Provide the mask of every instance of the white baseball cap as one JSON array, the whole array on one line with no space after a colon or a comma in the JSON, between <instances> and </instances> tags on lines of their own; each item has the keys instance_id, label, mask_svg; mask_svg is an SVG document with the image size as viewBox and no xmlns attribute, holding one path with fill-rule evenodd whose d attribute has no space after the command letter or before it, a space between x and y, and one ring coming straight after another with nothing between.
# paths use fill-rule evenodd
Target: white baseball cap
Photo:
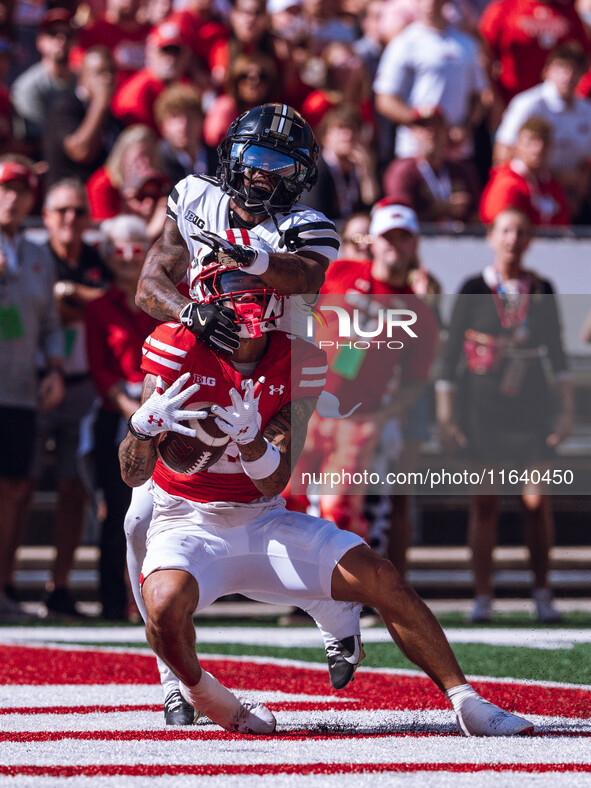
<instances>
[{"instance_id":1,"label":"white baseball cap","mask_svg":"<svg viewBox=\"0 0 591 788\"><path fill-rule=\"evenodd\" d=\"M293 7L297 7L302 5L302 0L267 0L267 12L270 14L279 13L289 8Z\"/></svg>"},{"instance_id":2,"label":"white baseball cap","mask_svg":"<svg viewBox=\"0 0 591 788\"><path fill-rule=\"evenodd\" d=\"M394 229L405 229L413 235L419 235L419 224L417 216L414 210L406 206L397 204L384 206L379 208L373 213L369 229L369 234L375 237L382 235Z\"/></svg>"}]
</instances>

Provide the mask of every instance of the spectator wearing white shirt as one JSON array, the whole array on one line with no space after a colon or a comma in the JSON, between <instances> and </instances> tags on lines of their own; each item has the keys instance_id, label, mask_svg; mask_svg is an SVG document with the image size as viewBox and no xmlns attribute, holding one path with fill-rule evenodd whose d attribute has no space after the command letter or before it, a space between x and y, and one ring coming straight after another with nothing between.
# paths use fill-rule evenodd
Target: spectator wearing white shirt
<instances>
[{"instance_id":1,"label":"spectator wearing white shirt","mask_svg":"<svg viewBox=\"0 0 591 788\"><path fill-rule=\"evenodd\" d=\"M421 115L421 107L439 107L448 119L451 143L455 149L454 158L469 158L473 155L472 130L482 119L485 108L492 100L478 45L471 36L448 24L443 13L444 0L417 0L418 20L408 26L388 44L381 58L374 86L377 111L399 126L396 142L396 156L411 157L417 154L414 139L406 124Z\"/></svg>"},{"instance_id":2,"label":"spectator wearing white shirt","mask_svg":"<svg viewBox=\"0 0 591 788\"><path fill-rule=\"evenodd\" d=\"M513 157L519 129L531 116L541 116L551 124L553 131L553 144L548 166L566 192L571 215L578 221L589 219L583 213L590 183L591 167L591 102L575 95L576 86L587 67L587 57L577 43L568 43L557 47L549 56L543 73L544 81L538 85L520 93L511 100L505 112L495 137L494 158L496 163L503 163Z\"/></svg>"}]
</instances>

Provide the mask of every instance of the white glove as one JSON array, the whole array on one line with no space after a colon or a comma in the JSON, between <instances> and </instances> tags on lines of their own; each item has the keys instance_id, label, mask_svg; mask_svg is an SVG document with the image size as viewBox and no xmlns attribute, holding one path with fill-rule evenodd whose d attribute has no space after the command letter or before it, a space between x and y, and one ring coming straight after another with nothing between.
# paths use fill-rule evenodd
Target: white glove
<instances>
[{"instance_id":1,"label":"white glove","mask_svg":"<svg viewBox=\"0 0 591 788\"><path fill-rule=\"evenodd\" d=\"M249 443L255 438L259 431L258 416L258 406L259 398L255 396L255 390L252 379L248 379L245 384L244 399L234 387L229 392L233 405L225 408L218 405L212 405L211 412L217 417L215 421L219 428L231 437L234 442L240 445ZM262 385L265 379L261 377L257 382Z\"/></svg>"},{"instance_id":2,"label":"white glove","mask_svg":"<svg viewBox=\"0 0 591 788\"><path fill-rule=\"evenodd\" d=\"M200 388L199 384L193 384L183 391L181 391L191 374L187 372L181 376L166 390L161 393L164 383L159 375L156 382L157 388L132 416L129 421L130 426L141 435L153 437L163 432L174 431L192 437L196 437L196 431L179 423L191 419L202 419L207 417L207 412L202 410L193 411L189 410L182 410L182 405L196 393Z\"/></svg>"}]
</instances>

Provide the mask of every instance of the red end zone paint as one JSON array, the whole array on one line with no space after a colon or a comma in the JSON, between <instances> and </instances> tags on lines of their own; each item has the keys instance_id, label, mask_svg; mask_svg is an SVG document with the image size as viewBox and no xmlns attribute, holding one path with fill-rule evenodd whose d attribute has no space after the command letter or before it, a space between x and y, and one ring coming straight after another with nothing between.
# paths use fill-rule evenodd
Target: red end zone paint
<instances>
[{"instance_id":1,"label":"red end zone paint","mask_svg":"<svg viewBox=\"0 0 591 788\"><path fill-rule=\"evenodd\" d=\"M444 697L428 678L357 672L354 683L337 694L330 686L327 672L279 665L204 659L201 664L227 686L247 690L265 690L316 695L333 695L354 702L363 702L363 709L449 709ZM14 646L0 646L0 685L87 684L158 684L159 680L154 656L86 650L82 651ZM553 688L519 684L505 684L493 682L475 682L474 687L489 700L519 713L554 716L588 718L591 706L591 691L568 688Z\"/></svg>"}]
</instances>

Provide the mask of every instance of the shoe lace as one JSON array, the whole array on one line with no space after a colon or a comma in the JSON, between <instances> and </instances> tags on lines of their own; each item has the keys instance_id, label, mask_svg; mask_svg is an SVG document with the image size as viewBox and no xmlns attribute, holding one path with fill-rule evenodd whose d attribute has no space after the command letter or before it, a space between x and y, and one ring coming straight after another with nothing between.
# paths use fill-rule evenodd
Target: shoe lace
<instances>
[{"instance_id":1,"label":"shoe lace","mask_svg":"<svg viewBox=\"0 0 591 788\"><path fill-rule=\"evenodd\" d=\"M166 711L174 711L182 707L185 702L179 690L175 690L169 694L165 700L164 704Z\"/></svg>"},{"instance_id":2,"label":"shoe lace","mask_svg":"<svg viewBox=\"0 0 591 788\"><path fill-rule=\"evenodd\" d=\"M325 642L325 649L328 661L340 658L352 657L354 653L349 650L342 641L334 639Z\"/></svg>"}]
</instances>

